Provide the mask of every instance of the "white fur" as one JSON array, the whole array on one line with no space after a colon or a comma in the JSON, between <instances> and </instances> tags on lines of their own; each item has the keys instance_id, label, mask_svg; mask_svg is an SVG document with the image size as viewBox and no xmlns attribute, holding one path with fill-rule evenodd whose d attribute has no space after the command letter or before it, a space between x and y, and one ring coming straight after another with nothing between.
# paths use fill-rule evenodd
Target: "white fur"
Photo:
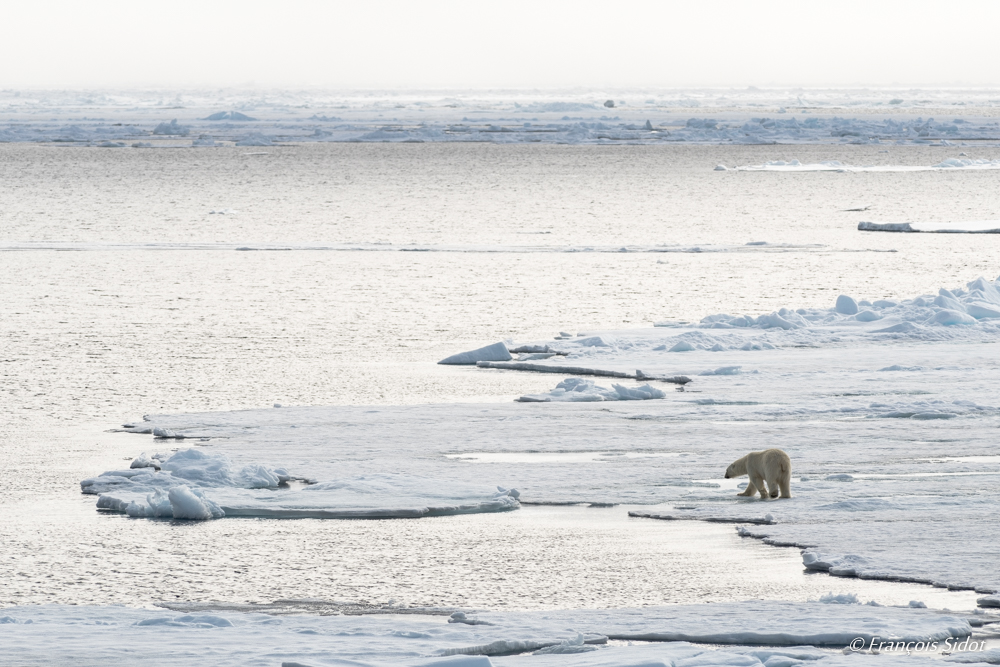
<instances>
[{"instance_id":1,"label":"white fur","mask_svg":"<svg viewBox=\"0 0 1000 667\"><path fill-rule=\"evenodd\" d=\"M732 463L727 469L725 477L731 478L749 475L749 482L747 488L738 495L752 497L759 491L762 500L778 497L780 492L780 498L791 498L790 488L791 470L790 457L780 449L769 449L761 452L752 452Z\"/></svg>"}]
</instances>

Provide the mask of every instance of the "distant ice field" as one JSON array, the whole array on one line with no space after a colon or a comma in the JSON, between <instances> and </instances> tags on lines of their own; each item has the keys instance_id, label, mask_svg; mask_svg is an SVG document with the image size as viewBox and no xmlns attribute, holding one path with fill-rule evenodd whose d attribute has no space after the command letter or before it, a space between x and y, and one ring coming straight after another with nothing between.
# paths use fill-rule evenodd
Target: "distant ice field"
<instances>
[{"instance_id":1,"label":"distant ice field","mask_svg":"<svg viewBox=\"0 0 1000 667\"><path fill-rule=\"evenodd\" d=\"M749 165L795 159L808 163L933 165L957 156L958 148L933 146L557 146L313 144L290 147L165 151L77 149L13 143L0 146L0 246L45 250L0 253L0 389L9 412L0 425L2 543L16 557L0 559L6 602L146 603L162 596L168 572L175 573L178 600L263 601L298 595L384 603L390 599L483 605L505 590L511 607L618 604L626 598L688 602L707 591L721 600L746 597L705 582L664 593L668 573L592 583L585 567L565 569L560 598L519 578L517 586L470 571L456 578L449 560L475 532L475 545L502 566L508 552L537 533L534 517L556 516L531 558L544 571L555 563L565 525L602 508L570 508L564 516L526 506L516 512L349 525L317 539L314 520L285 522L257 519L210 522L199 527L100 515L79 480L122 467L150 446L146 437L102 432L148 414L310 405L398 405L502 402L511 410L516 396L550 393L561 377L437 366L439 358L500 340L551 341L558 333L648 328L657 322L695 322L712 313L765 315L784 307L829 308L840 292L871 299L902 299L998 274L1000 251L993 236L859 233L856 224L863 219L952 221L1000 219L995 195L999 173L992 170L835 173L714 172L716 164ZM803 575L800 554L736 536L731 526L705 524L703 537L717 574L729 557L788 568L773 576L804 600L827 591L889 596L894 584ZM307 567L316 551L346 549L363 561L372 542L402 549L412 566L401 580L388 577L376 558L363 585L354 586L334 564L316 574ZM585 556L617 563L615 545L640 534L668 535L671 523L636 519L606 540L580 527L572 544ZM236 252L238 247L316 247L336 244L386 244L392 247L542 247L538 252ZM685 248L684 252L562 252L566 248ZM877 369L896 363L937 369L933 360L887 358ZM743 249L763 241L783 251L698 251L694 248ZM997 149L963 149L975 159L997 160ZM170 252L145 252L152 244L176 244ZM653 568L663 553L651 548L646 563ZM761 585L751 595L784 596ZM479 453L474 441L452 453ZM933 595L973 595L918 587ZM439 562L422 578L419 565ZM700 540L682 531L673 538Z\"/></svg>"},{"instance_id":2,"label":"distant ice field","mask_svg":"<svg viewBox=\"0 0 1000 667\"><path fill-rule=\"evenodd\" d=\"M750 89L505 91L501 90L457 91L264 91L258 90L0 91L0 142L20 142L113 149L188 148L201 151L233 146L250 155L280 144L342 142L373 143L451 143L612 145L633 144L815 144L996 145L1000 140L997 96L989 89L890 90Z\"/></svg>"}]
</instances>

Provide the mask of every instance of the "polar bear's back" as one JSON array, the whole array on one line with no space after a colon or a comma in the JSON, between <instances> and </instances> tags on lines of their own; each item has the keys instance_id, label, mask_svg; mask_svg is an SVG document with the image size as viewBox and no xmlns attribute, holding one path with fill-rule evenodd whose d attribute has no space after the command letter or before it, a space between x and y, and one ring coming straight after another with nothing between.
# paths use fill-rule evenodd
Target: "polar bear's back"
<instances>
[{"instance_id":1,"label":"polar bear's back","mask_svg":"<svg viewBox=\"0 0 1000 667\"><path fill-rule=\"evenodd\" d=\"M759 452L751 452L747 457L747 464L748 470L752 468L761 472L766 479L768 477L767 472L778 473L791 476L791 465L790 458L782 449L772 448Z\"/></svg>"}]
</instances>

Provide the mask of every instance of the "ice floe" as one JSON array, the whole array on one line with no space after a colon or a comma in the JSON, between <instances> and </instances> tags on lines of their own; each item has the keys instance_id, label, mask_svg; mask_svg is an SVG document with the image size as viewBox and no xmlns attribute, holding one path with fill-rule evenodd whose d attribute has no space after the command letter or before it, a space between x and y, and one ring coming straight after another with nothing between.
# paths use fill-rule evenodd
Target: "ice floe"
<instances>
[{"instance_id":1,"label":"ice floe","mask_svg":"<svg viewBox=\"0 0 1000 667\"><path fill-rule=\"evenodd\" d=\"M625 609L461 614L464 622L452 623L447 615L285 615L204 611L180 614L164 609L131 609L113 606L39 606L4 609L5 659L17 664L113 664L127 662L166 666L200 664L210 655L213 666L347 664L374 667L393 665L437 667L475 667L531 665L574 667L705 667L723 665L735 667L791 667L808 663L820 667L884 663L899 648L897 660L913 665L936 665L944 646L962 646L951 655L952 661L969 662L976 657L992 658L993 653L981 650L966 619L929 610L844 604L747 602L743 603ZM922 649L907 655L906 646L919 642ZM881 655L872 655L870 645L882 645Z\"/></svg>"},{"instance_id":2,"label":"ice floe","mask_svg":"<svg viewBox=\"0 0 1000 667\"><path fill-rule=\"evenodd\" d=\"M957 233L980 234L1000 234L1000 221L937 222L887 222L886 223L863 221L858 224L858 231L921 233Z\"/></svg>"},{"instance_id":3,"label":"ice floe","mask_svg":"<svg viewBox=\"0 0 1000 667\"><path fill-rule=\"evenodd\" d=\"M413 518L482 512L510 511L519 508L517 490L499 487L490 489L474 484L452 483L400 474L380 474L358 475L313 483L295 491L287 486L294 478L284 469L249 463L237 469L226 455L206 453L198 449L186 449L162 460L143 453L133 461L133 467L123 471L112 471L81 481L82 493L98 495L97 509L125 514L134 518L162 518L205 520L226 517L319 518Z\"/></svg>"},{"instance_id":4,"label":"ice floe","mask_svg":"<svg viewBox=\"0 0 1000 667\"><path fill-rule=\"evenodd\" d=\"M735 522L744 536L805 551L808 568L834 575L916 582L991 594L1000 590L995 544L1000 543L1000 473L995 456L995 427L1000 418L1000 318L989 316L1000 302L997 282L981 278L934 294L889 299L849 295L858 313L838 313L835 302L824 308L784 308L764 315L714 314L696 324L613 331L569 332L558 341L527 341L513 349L555 349L564 354L533 362L480 362L480 374L539 370L573 378L558 395L601 393L582 376L611 377L628 391L660 390L662 399L633 401L557 400L553 393L536 395L544 404L523 403L378 407L290 407L222 413L151 415L125 429L137 433L135 454L197 439L200 452L229 459L225 484L167 470L170 457L146 455L143 467L110 472L84 483L111 509L124 513L133 502L155 515L175 485L198 490L228 516L353 516L352 512L401 511L397 516L427 516L442 506L454 511L497 511L523 502L647 505L650 517ZM722 478L726 465L743 454L776 446L790 453L793 468L792 499L763 501L738 497L736 485ZM248 480L267 476L242 470L255 464L320 484L252 488ZM583 459L525 466L522 457L573 454ZM941 313L963 315L968 324L942 324ZM184 440L145 440L155 433L167 433ZM682 341L693 348L680 354L667 351ZM874 322L857 319L865 311L883 316ZM673 386L660 380L680 378L687 383ZM954 544L962 544L962 558L954 558Z\"/></svg>"}]
</instances>

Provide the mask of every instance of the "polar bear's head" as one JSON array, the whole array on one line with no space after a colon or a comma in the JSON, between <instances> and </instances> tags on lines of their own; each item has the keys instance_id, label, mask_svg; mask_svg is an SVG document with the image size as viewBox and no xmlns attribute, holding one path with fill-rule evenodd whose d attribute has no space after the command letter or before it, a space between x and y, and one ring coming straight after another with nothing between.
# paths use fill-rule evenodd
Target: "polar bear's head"
<instances>
[{"instance_id":1,"label":"polar bear's head","mask_svg":"<svg viewBox=\"0 0 1000 667\"><path fill-rule=\"evenodd\" d=\"M747 457L745 456L730 464L728 467L725 474L725 479L739 477L747 474Z\"/></svg>"}]
</instances>

